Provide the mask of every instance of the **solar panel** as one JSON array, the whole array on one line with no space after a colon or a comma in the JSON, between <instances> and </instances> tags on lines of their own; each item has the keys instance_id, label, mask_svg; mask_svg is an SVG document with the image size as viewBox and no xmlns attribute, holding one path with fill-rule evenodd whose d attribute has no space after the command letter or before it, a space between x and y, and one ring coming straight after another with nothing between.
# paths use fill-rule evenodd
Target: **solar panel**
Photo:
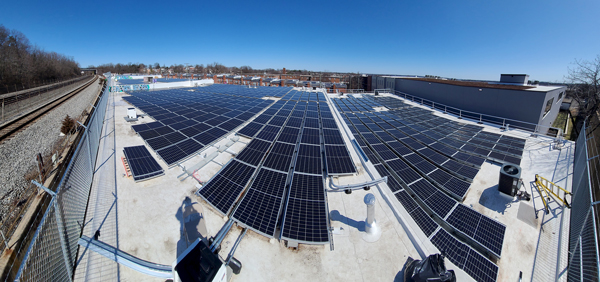
<instances>
[{"instance_id":1,"label":"solar panel","mask_svg":"<svg viewBox=\"0 0 600 282\"><path fill-rule=\"evenodd\" d=\"M290 117L287 122L286 125L286 127L291 127L300 128L302 124L302 118L292 117Z\"/></svg>"},{"instance_id":2,"label":"solar panel","mask_svg":"<svg viewBox=\"0 0 600 282\"><path fill-rule=\"evenodd\" d=\"M285 172L289 171L290 166L293 156L294 155L288 154L280 154L271 152L267 156L264 163L263 162L263 166L269 168L283 172Z\"/></svg>"},{"instance_id":3,"label":"solar panel","mask_svg":"<svg viewBox=\"0 0 600 282\"><path fill-rule=\"evenodd\" d=\"M300 156L304 156L313 157L317 158L321 156L321 150L320 146L311 145L307 144L300 144L298 152L299 157Z\"/></svg>"},{"instance_id":4,"label":"solar panel","mask_svg":"<svg viewBox=\"0 0 600 282\"><path fill-rule=\"evenodd\" d=\"M242 186L243 187L245 186L250 178L254 172L256 168L240 162L234 159L227 164L224 170L223 168L219 173L220 174L228 179L232 182Z\"/></svg>"},{"instance_id":5,"label":"solar panel","mask_svg":"<svg viewBox=\"0 0 600 282\"><path fill-rule=\"evenodd\" d=\"M197 142L192 139L187 139L177 144L177 148L178 147L188 155L191 155L197 152L203 148L205 147L201 144Z\"/></svg>"},{"instance_id":6,"label":"solar panel","mask_svg":"<svg viewBox=\"0 0 600 282\"><path fill-rule=\"evenodd\" d=\"M336 129L338 128L337 124L334 119L330 118L322 118L321 120L323 128L325 129L326 128Z\"/></svg>"},{"instance_id":7,"label":"solar panel","mask_svg":"<svg viewBox=\"0 0 600 282\"><path fill-rule=\"evenodd\" d=\"M430 196L438 190L426 180L422 179L409 185L409 187L420 199L424 201L425 200Z\"/></svg>"},{"instance_id":8,"label":"solar panel","mask_svg":"<svg viewBox=\"0 0 600 282\"><path fill-rule=\"evenodd\" d=\"M239 185L232 182L226 178L218 174L202 187L202 189L197 193L202 197L223 215L227 214L229 210L242 191L243 187Z\"/></svg>"},{"instance_id":9,"label":"solar panel","mask_svg":"<svg viewBox=\"0 0 600 282\"><path fill-rule=\"evenodd\" d=\"M264 125L254 121L247 124L247 125L238 131L238 134L252 138L262 127Z\"/></svg>"},{"instance_id":10,"label":"solar panel","mask_svg":"<svg viewBox=\"0 0 600 282\"><path fill-rule=\"evenodd\" d=\"M314 128L318 129L319 127L319 119L313 118L305 118L304 128Z\"/></svg>"},{"instance_id":11,"label":"solar panel","mask_svg":"<svg viewBox=\"0 0 600 282\"><path fill-rule=\"evenodd\" d=\"M323 180L322 176L308 175L304 174L294 173L293 180L291 185L290 194L291 199L292 198L315 201L325 201L324 192Z\"/></svg>"},{"instance_id":12,"label":"solar panel","mask_svg":"<svg viewBox=\"0 0 600 282\"><path fill-rule=\"evenodd\" d=\"M345 144L343 139L342 136L337 128L335 129L323 129L324 141L325 144L332 144L343 145Z\"/></svg>"},{"instance_id":13,"label":"solar panel","mask_svg":"<svg viewBox=\"0 0 600 282\"><path fill-rule=\"evenodd\" d=\"M400 159L395 159L386 162L390 167L393 171L401 171L410 168L405 162Z\"/></svg>"},{"instance_id":14,"label":"solar panel","mask_svg":"<svg viewBox=\"0 0 600 282\"><path fill-rule=\"evenodd\" d=\"M275 232L277 222L281 208L283 194L287 177L287 173L282 173L264 169L260 169L255 179L234 213L232 217L247 226L269 237L273 237Z\"/></svg>"},{"instance_id":15,"label":"solar panel","mask_svg":"<svg viewBox=\"0 0 600 282\"><path fill-rule=\"evenodd\" d=\"M188 137L192 137L202 132L198 130L192 126L191 126L181 130L179 131Z\"/></svg>"},{"instance_id":16,"label":"solar panel","mask_svg":"<svg viewBox=\"0 0 600 282\"><path fill-rule=\"evenodd\" d=\"M366 142L372 145L378 144L382 143L376 136L371 133L361 133Z\"/></svg>"},{"instance_id":17,"label":"solar panel","mask_svg":"<svg viewBox=\"0 0 600 282\"><path fill-rule=\"evenodd\" d=\"M201 133L193 137L193 139L202 144L205 146L207 146L212 143L218 139L219 138L215 136L208 133L209 132L203 132L205 133Z\"/></svg>"},{"instance_id":18,"label":"solar panel","mask_svg":"<svg viewBox=\"0 0 600 282\"><path fill-rule=\"evenodd\" d=\"M413 219L424 233L428 237L437 229L439 225L426 213L419 207L418 207L413 210L410 214Z\"/></svg>"},{"instance_id":19,"label":"solar panel","mask_svg":"<svg viewBox=\"0 0 600 282\"><path fill-rule=\"evenodd\" d=\"M146 180L163 175L164 175L164 171L161 167L156 161L150 154L146 147L142 145L142 146L124 147L124 153L130 168L131 168L132 175L135 181L139 181Z\"/></svg>"},{"instance_id":20,"label":"solar panel","mask_svg":"<svg viewBox=\"0 0 600 282\"><path fill-rule=\"evenodd\" d=\"M426 174L430 173L431 172L436 169L436 166L432 164L425 160L423 160L417 163L413 163L413 164L421 173Z\"/></svg>"},{"instance_id":21,"label":"solar panel","mask_svg":"<svg viewBox=\"0 0 600 282\"><path fill-rule=\"evenodd\" d=\"M324 243L329 241L328 235L327 214L326 205L324 201L313 201L294 198L290 197L287 203L282 232L282 237L296 241L314 243Z\"/></svg>"},{"instance_id":22,"label":"solar panel","mask_svg":"<svg viewBox=\"0 0 600 282\"><path fill-rule=\"evenodd\" d=\"M470 183L467 182L453 177L444 184L443 185L444 188L449 191L457 195L461 198L465 198L464 197L467 193L467 192L470 187Z\"/></svg>"},{"instance_id":23,"label":"solar panel","mask_svg":"<svg viewBox=\"0 0 600 282\"><path fill-rule=\"evenodd\" d=\"M246 148L256 150L262 152L266 152L269 148L272 145L270 144L272 143L257 139L253 139L246 147Z\"/></svg>"},{"instance_id":24,"label":"solar panel","mask_svg":"<svg viewBox=\"0 0 600 282\"><path fill-rule=\"evenodd\" d=\"M270 125L274 126L278 126L278 127L283 125L286 121L287 117L283 118L285 117L274 116L268 123Z\"/></svg>"},{"instance_id":25,"label":"solar panel","mask_svg":"<svg viewBox=\"0 0 600 282\"><path fill-rule=\"evenodd\" d=\"M397 171L393 171L407 184L408 184L420 179L422 179L422 177L412 169L410 168L408 168L403 170Z\"/></svg>"},{"instance_id":26,"label":"solar panel","mask_svg":"<svg viewBox=\"0 0 600 282\"><path fill-rule=\"evenodd\" d=\"M167 126L164 126L156 128L154 130L161 135L165 135L174 131L174 130Z\"/></svg>"},{"instance_id":27,"label":"solar panel","mask_svg":"<svg viewBox=\"0 0 600 282\"><path fill-rule=\"evenodd\" d=\"M166 147L156 151L163 160L170 166L180 161L188 156L185 152L175 145L171 145L171 146Z\"/></svg>"},{"instance_id":28,"label":"solar panel","mask_svg":"<svg viewBox=\"0 0 600 282\"><path fill-rule=\"evenodd\" d=\"M277 141L293 144L296 144L297 142L300 131L298 128L292 127L286 127L288 126L284 127L279 136L277 139Z\"/></svg>"},{"instance_id":29,"label":"solar panel","mask_svg":"<svg viewBox=\"0 0 600 282\"><path fill-rule=\"evenodd\" d=\"M385 161L394 159L398 158L386 145L382 144L374 144L376 145L372 145L372 147L377 154Z\"/></svg>"},{"instance_id":30,"label":"solar panel","mask_svg":"<svg viewBox=\"0 0 600 282\"><path fill-rule=\"evenodd\" d=\"M430 241L441 251L444 252L449 260L458 267L462 269L477 281L492 282L497 281L498 275L498 267L493 263L482 255L449 234L444 229L439 229Z\"/></svg>"},{"instance_id":31,"label":"solar panel","mask_svg":"<svg viewBox=\"0 0 600 282\"><path fill-rule=\"evenodd\" d=\"M266 194L254 189L249 189L232 217L243 224L264 235L270 237L274 236L278 215L280 211L282 200L281 198Z\"/></svg>"},{"instance_id":32,"label":"solar panel","mask_svg":"<svg viewBox=\"0 0 600 282\"><path fill-rule=\"evenodd\" d=\"M381 177L389 176L388 177L387 182L387 186L389 187L391 191L395 193L395 192L403 189L403 188L382 164L376 164L375 167L376 169L379 173Z\"/></svg>"},{"instance_id":33,"label":"solar panel","mask_svg":"<svg viewBox=\"0 0 600 282\"><path fill-rule=\"evenodd\" d=\"M172 124L168 125L175 130L180 130L184 128L188 127L188 126L180 122Z\"/></svg>"},{"instance_id":34,"label":"solar panel","mask_svg":"<svg viewBox=\"0 0 600 282\"><path fill-rule=\"evenodd\" d=\"M445 218L452 209L453 207L457 205L456 201L440 191L436 191L436 192L432 194L424 200L425 204L435 213L441 218Z\"/></svg>"},{"instance_id":35,"label":"solar panel","mask_svg":"<svg viewBox=\"0 0 600 282\"><path fill-rule=\"evenodd\" d=\"M243 123L243 121L236 119L232 119L219 125L219 128L223 129L228 132L233 130Z\"/></svg>"},{"instance_id":36,"label":"solar panel","mask_svg":"<svg viewBox=\"0 0 600 282\"><path fill-rule=\"evenodd\" d=\"M317 174L321 175L323 171L321 163L321 157L317 158L305 156L298 156L296 162L295 167L295 171L300 172L311 174Z\"/></svg>"},{"instance_id":37,"label":"solar panel","mask_svg":"<svg viewBox=\"0 0 600 282\"><path fill-rule=\"evenodd\" d=\"M174 144L186 139L187 139L187 137L181 133L176 131L174 132L172 132L163 136L166 139L171 143Z\"/></svg>"},{"instance_id":38,"label":"solar panel","mask_svg":"<svg viewBox=\"0 0 600 282\"><path fill-rule=\"evenodd\" d=\"M192 127L200 132L204 132L212 128L212 127L206 124L202 123L199 123L193 126Z\"/></svg>"},{"instance_id":39,"label":"solar panel","mask_svg":"<svg viewBox=\"0 0 600 282\"><path fill-rule=\"evenodd\" d=\"M303 131L301 139L301 143L319 145L320 141L319 130L317 129L304 128Z\"/></svg>"},{"instance_id":40,"label":"solar panel","mask_svg":"<svg viewBox=\"0 0 600 282\"><path fill-rule=\"evenodd\" d=\"M274 141L278 133L280 128L275 126L267 125L256 135L256 139L257 138L267 141Z\"/></svg>"},{"instance_id":41,"label":"solar panel","mask_svg":"<svg viewBox=\"0 0 600 282\"><path fill-rule=\"evenodd\" d=\"M336 175L356 173L356 168L355 170L354 164L346 147L346 146L325 145L325 153L327 166L327 170L328 174L332 175Z\"/></svg>"},{"instance_id":42,"label":"solar panel","mask_svg":"<svg viewBox=\"0 0 600 282\"><path fill-rule=\"evenodd\" d=\"M391 142L396 140L396 138L395 138L389 134L385 132L381 131L380 132L376 132L376 135L380 137L379 138L385 142Z\"/></svg>"},{"instance_id":43,"label":"solar panel","mask_svg":"<svg viewBox=\"0 0 600 282\"><path fill-rule=\"evenodd\" d=\"M447 222L457 229L481 244L491 252L500 258L503 242L506 227L502 224L487 217L474 210L463 205L459 205L448 217Z\"/></svg>"},{"instance_id":44,"label":"solar panel","mask_svg":"<svg viewBox=\"0 0 600 282\"><path fill-rule=\"evenodd\" d=\"M367 156L369 160L370 161L374 164L379 164L381 163L379 160L369 147L365 146L361 146L361 148L363 151Z\"/></svg>"}]
</instances>

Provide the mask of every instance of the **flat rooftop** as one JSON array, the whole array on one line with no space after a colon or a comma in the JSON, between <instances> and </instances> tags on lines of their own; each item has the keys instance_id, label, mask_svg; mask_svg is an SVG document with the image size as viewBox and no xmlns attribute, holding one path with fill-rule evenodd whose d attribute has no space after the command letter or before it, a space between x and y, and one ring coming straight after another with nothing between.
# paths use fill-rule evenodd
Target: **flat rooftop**
<instances>
[{"instance_id":1,"label":"flat rooftop","mask_svg":"<svg viewBox=\"0 0 600 282\"><path fill-rule=\"evenodd\" d=\"M434 83L448 84L451 85L471 87L500 89L513 90L540 91L545 92L561 88L562 87L556 86L550 86L528 85L520 85L499 83L493 83L473 81L453 80L444 79L426 78L417 77L393 76L388 76L398 78L416 80Z\"/></svg>"},{"instance_id":2,"label":"flat rooftop","mask_svg":"<svg viewBox=\"0 0 600 282\"><path fill-rule=\"evenodd\" d=\"M521 201L498 192L498 182L501 164L492 158L481 163L472 179L461 178L469 187L461 201L455 200L460 205L471 209L505 227L500 259L482 251L481 246L460 236L456 249L463 249L482 258L488 267L498 269L492 280L517 280L521 271L525 280L544 281L564 278L566 266L566 239L561 242L558 235L569 231L569 211L554 202L549 202L549 213L545 212L544 205L533 183L537 174L567 189L571 190L574 143L565 141L560 149L555 149L553 139L517 130L504 131L492 124L482 124L441 113L389 94L345 96L323 94L324 99L317 100L320 108L329 107L356 172L324 178L329 233L327 242L308 244L301 242L297 248L288 248L288 240L280 239L280 225L272 237L249 229L234 255L243 265L241 273L233 277L234 281L264 281L283 280L290 281L343 280L358 281L371 280L402 281L402 271L408 257L419 259L441 251L431 240L445 231L452 237L458 236L438 224L433 231L418 224L411 208L399 201L399 193L412 192L411 185L398 187L383 183L366 190L355 190L351 194L330 191L330 182L336 185L354 184L380 178L381 164L386 161L371 152L368 162L351 140L356 138L357 131L350 129L349 118L371 118L392 115L409 123L408 113L427 115L446 120L456 125L480 128L479 132L502 135L524 141L520 162L523 189L533 196L531 201ZM198 194L198 190L207 185L255 139L236 134L287 96L254 98L268 105L238 126L180 162L168 164L132 127L155 122L154 117L137 108L138 121L129 122L125 120L133 93L111 93L103 137L98 154L96 171L83 235L92 237L97 229L101 230L100 240L144 260L170 266L193 239L213 237L227 221L233 212L225 214ZM91 251L79 250L83 253L76 269L75 280L91 280L162 281L118 264ZM124 147L145 146L164 171L164 175L138 182L127 174L122 158ZM380 238L371 238L365 232L366 207L363 200L369 192L376 198L375 218L381 233ZM475 281L474 275L449 246L446 267L456 271L459 281ZM220 254L224 259L246 224L240 223L235 225L223 241ZM378 106L362 110L339 110L338 104L349 100L369 103L382 102ZM381 99L398 99L402 106L384 107ZM181 88L178 95L202 88ZM430 220L437 217L423 208ZM410 160L396 153L396 159ZM374 148L373 144L363 144L365 148ZM190 176L184 171L192 169ZM453 177L460 176L447 171Z\"/></svg>"}]
</instances>

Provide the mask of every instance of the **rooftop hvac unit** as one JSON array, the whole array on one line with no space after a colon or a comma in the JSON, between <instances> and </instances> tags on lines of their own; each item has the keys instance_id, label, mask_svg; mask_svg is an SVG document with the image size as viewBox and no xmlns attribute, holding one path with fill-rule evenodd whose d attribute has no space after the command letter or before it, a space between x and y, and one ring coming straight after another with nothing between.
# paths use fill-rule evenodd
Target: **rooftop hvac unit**
<instances>
[{"instance_id":1,"label":"rooftop hvac unit","mask_svg":"<svg viewBox=\"0 0 600 282\"><path fill-rule=\"evenodd\" d=\"M128 118L132 119L136 119L137 117L136 111L135 108L128 108L127 115L128 113Z\"/></svg>"},{"instance_id":2,"label":"rooftop hvac unit","mask_svg":"<svg viewBox=\"0 0 600 282\"><path fill-rule=\"evenodd\" d=\"M520 182L521 169L519 165L508 163L504 163L500 171L500 174L498 188L499 191L512 197L516 195L519 190Z\"/></svg>"}]
</instances>

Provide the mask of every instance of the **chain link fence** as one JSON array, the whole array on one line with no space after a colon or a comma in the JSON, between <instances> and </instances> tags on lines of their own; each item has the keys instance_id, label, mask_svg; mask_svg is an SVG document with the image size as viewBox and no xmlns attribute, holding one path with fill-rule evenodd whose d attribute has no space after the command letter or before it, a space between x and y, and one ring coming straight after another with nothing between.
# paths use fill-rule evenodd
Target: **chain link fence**
<instances>
[{"instance_id":1,"label":"chain link fence","mask_svg":"<svg viewBox=\"0 0 600 282\"><path fill-rule=\"evenodd\" d=\"M55 194L46 209L39 212L44 214L36 230L30 230L25 242L31 242L23 256L20 266L13 266L13 268L19 267L14 281L71 281L73 276L73 267L76 262L78 254L78 243L83 227L94 171L102 127L104 122L109 93L107 86L103 92L88 123L72 158L59 184Z\"/></svg>"},{"instance_id":2,"label":"chain link fence","mask_svg":"<svg viewBox=\"0 0 600 282\"><path fill-rule=\"evenodd\" d=\"M599 262L598 235L597 231L598 223L598 201L598 195L600 187L599 172L599 159L598 144L595 140L600 137L600 125L597 116L592 118L589 122L584 122L581 132L576 142L573 178L573 191L570 232L569 237L569 252L568 281L600 281Z\"/></svg>"}]
</instances>

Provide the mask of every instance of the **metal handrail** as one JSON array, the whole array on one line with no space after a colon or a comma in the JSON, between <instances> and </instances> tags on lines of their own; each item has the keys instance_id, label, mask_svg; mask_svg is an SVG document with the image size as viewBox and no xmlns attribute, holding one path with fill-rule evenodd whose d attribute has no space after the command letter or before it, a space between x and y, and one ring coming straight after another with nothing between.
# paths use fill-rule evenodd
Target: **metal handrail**
<instances>
[{"instance_id":1,"label":"metal handrail","mask_svg":"<svg viewBox=\"0 0 600 282\"><path fill-rule=\"evenodd\" d=\"M364 189L367 187L374 186L380 183L387 183L388 176L384 176L384 177L377 179L372 180L361 183L348 184L344 185L337 185L333 183L333 177L330 177L329 185L330 189L328 192L344 192L348 190L355 190Z\"/></svg>"},{"instance_id":2,"label":"metal handrail","mask_svg":"<svg viewBox=\"0 0 600 282\"><path fill-rule=\"evenodd\" d=\"M416 102L422 105L430 106L434 109L444 109L444 113L456 114L460 118L466 118L476 120L477 115L480 123L487 122L500 125L499 120L502 120L502 128L506 128L511 127L529 132L535 135L537 135L542 128L553 129L560 133L562 130L558 128L539 124L502 117L487 114L464 110L462 109L446 105L445 104L426 99L399 91L387 88L382 89L375 89L374 93L388 93L393 94L410 101ZM535 129L533 131L529 128L521 126L515 125L515 123L520 124L529 125ZM554 136L546 135L555 139L559 136ZM448 111L448 109L452 110L455 112ZM496 118L498 121L491 120ZM508 122L514 122L513 124L507 123ZM483 118L487 116L487 120Z\"/></svg>"}]
</instances>

